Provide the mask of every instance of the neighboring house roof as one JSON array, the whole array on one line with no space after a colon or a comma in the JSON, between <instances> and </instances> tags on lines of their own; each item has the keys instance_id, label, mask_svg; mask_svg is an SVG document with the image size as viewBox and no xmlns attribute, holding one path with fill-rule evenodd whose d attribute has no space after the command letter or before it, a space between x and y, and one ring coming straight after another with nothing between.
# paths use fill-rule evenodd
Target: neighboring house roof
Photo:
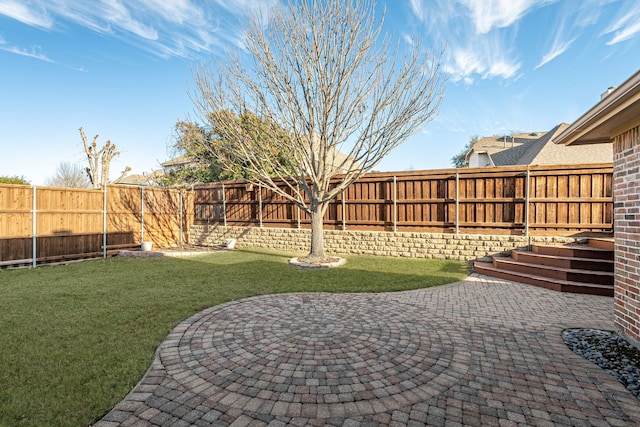
<instances>
[{"instance_id":1,"label":"neighboring house roof","mask_svg":"<svg viewBox=\"0 0 640 427\"><path fill-rule=\"evenodd\" d=\"M562 132L554 141L558 144L565 144L573 147L579 144L610 143L612 137L636 125L640 117L640 69L619 86L605 93L599 102Z\"/></svg>"},{"instance_id":2,"label":"neighboring house roof","mask_svg":"<svg viewBox=\"0 0 640 427\"><path fill-rule=\"evenodd\" d=\"M164 176L173 170L186 166L192 166L196 164L188 155L182 155L168 160L163 163L161 163L162 169L152 171L152 172L140 174L133 174L120 178L112 183L120 185L145 186L155 185L156 181Z\"/></svg>"},{"instance_id":3,"label":"neighboring house roof","mask_svg":"<svg viewBox=\"0 0 640 427\"><path fill-rule=\"evenodd\" d=\"M334 146L327 147L327 153L325 161L326 166L331 168L331 175L346 173L355 168L360 168L360 164L352 157L340 151ZM311 150L317 154L315 155L320 155L321 150L319 137L314 132L311 142Z\"/></svg>"},{"instance_id":4,"label":"neighboring house roof","mask_svg":"<svg viewBox=\"0 0 640 427\"><path fill-rule=\"evenodd\" d=\"M495 137L483 138L475 144L467 155L468 160L472 153L487 153L491 160L491 164L495 166L522 165L580 164L585 163L605 163L613 161L612 144L595 146L591 145L559 146L553 142L569 125L563 122L548 132L539 132L515 135L512 142L512 137Z\"/></svg>"},{"instance_id":5,"label":"neighboring house roof","mask_svg":"<svg viewBox=\"0 0 640 427\"><path fill-rule=\"evenodd\" d=\"M532 132L528 133L515 134L511 136L497 136L485 137L475 142L469 151L466 156L467 164L473 152L480 154L485 154L490 158L492 166L500 166L517 164L518 159L524 154L528 147L526 144L536 140L544 132Z\"/></svg>"},{"instance_id":6,"label":"neighboring house roof","mask_svg":"<svg viewBox=\"0 0 640 427\"><path fill-rule=\"evenodd\" d=\"M166 170L169 169L173 169L184 166L195 166L196 162L186 154L184 154L169 160L168 160L160 165Z\"/></svg>"},{"instance_id":7,"label":"neighboring house roof","mask_svg":"<svg viewBox=\"0 0 640 427\"><path fill-rule=\"evenodd\" d=\"M164 171L158 170L150 173L140 174L136 174L128 175L119 179L113 183L119 185L144 186L149 186L153 184L156 180L164 175Z\"/></svg>"},{"instance_id":8,"label":"neighboring house roof","mask_svg":"<svg viewBox=\"0 0 640 427\"><path fill-rule=\"evenodd\" d=\"M613 149L612 144L564 146L556 144L554 141L569 125L565 123L557 126L540 139L534 142L529 150L520 159L518 164L544 165L553 164L576 164L599 163L607 163L613 161Z\"/></svg>"},{"instance_id":9,"label":"neighboring house roof","mask_svg":"<svg viewBox=\"0 0 640 427\"><path fill-rule=\"evenodd\" d=\"M344 153L333 148L329 156L330 158L330 162L334 168L336 174L340 174L341 173L345 173L354 168L359 168L360 164L351 157Z\"/></svg>"}]
</instances>

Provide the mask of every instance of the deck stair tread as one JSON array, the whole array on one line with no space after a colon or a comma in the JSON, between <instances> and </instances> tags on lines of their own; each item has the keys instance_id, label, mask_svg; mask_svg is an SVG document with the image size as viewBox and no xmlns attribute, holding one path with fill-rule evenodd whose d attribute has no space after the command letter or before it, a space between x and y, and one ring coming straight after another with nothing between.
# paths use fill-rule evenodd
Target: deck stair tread
<instances>
[{"instance_id":1,"label":"deck stair tread","mask_svg":"<svg viewBox=\"0 0 640 427\"><path fill-rule=\"evenodd\" d=\"M524 262L516 261L509 257L493 257L494 263L500 263L507 264L515 266L519 266L535 268L544 270L566 272L570 273L583 274L590 274L602 276L609 276L613 277L613 272L593 270L570 268L551 266L539 264Z\"/></svg>"},{"instance_id":2,"label":"deck stair tread","mask_svg":"<svg viewBox=\"0 0 640 427\"><path fill-rule=\"evenodd\" d=\"M589 246L602 249L613 251L615 247L615 240L612 238L589 238L588 243Z\"/></svg>"},{"instance_id":3,"label":"deck stair tread","mask_svg":"<svg viewBox=\"0 0 640 427\"><path fill-rule=\"evenodd\" d=\"M614 280L614 276L613 272L572 268L568 268L516 261L509 257L493 257L493 263L494 267L509 271L514 271L531 274L547 278L553 278L585 283L590 283L608 285L613 286Z\"/></svg>"},{"instance_id":4,"label":"deck stair tread","mask_svg":"<svg viewBox=\"0 0 640 427\"><path fill-rule=\"evenodd\" d=\"M533 285L558 291L571 292L575 292L609 296L613 296L613 286L609 285L586 283L560 279L549 278L527 273L503 270L495 267L492 263L478 261L474 263L474 268L477 273Z\"/></svg>"},{"instance_id":5,"label":"deck stair tread","mask_svg":"<svg viewBox=\"0 0 640 427\"><path fill-rule=\"evenodd\" d=\"M545 280L559 284L566 285L585 286L599 288L612 288L612 285L594 284L586 283L574 281L544 277L527 273L518 272L501 270L495 267L492 263L488 262L481 262L479 261L474 264L486 269L500 271L518 276L527 277Z\"/></svg>"},{"instance_id":6,"label":"deck stair tread","mask_svg":"<svg viewBox=\"0 0 640 427\"><path fill-rule=\"evenodd\" d=\"M602 271L609 271L613 272L614 264L613 260L606 259L588 258L554 255L541 254L522 250L512 250L512 256L515 260L519 260L519 258L539 260L540 264L545 265L557 265L562 264L564 265L578 263L576 264L587 263L592 266L595 266Z\"/></svg>"},{"instance_id":7,"label":"deck stair tread","mask_svg":"<svg viewBox=\"0 0 640 427\"><path fill-rule=\"evenodd\" d=\"M546 255L561 256L568 256L582 258L613 259L613 251L596 247L585 245L539 245L535 244L531 246L532 252Z\"/></svg>"},{"instance_id":8,"label":"deck stair tread","mask_svg":"<svg viewBox=\"0 0 640 427\"><path fill-rule=\"evenodd\" d=\"M493 256L491 262L474 262L474 270L478 273L564 292L571 292L613 296L615 279L612 243L610 239L602 239L594 240L590 239L586 244L549 245L533 244L530 251L513 250L510 257Z\"/></svg>"}]
</instances>

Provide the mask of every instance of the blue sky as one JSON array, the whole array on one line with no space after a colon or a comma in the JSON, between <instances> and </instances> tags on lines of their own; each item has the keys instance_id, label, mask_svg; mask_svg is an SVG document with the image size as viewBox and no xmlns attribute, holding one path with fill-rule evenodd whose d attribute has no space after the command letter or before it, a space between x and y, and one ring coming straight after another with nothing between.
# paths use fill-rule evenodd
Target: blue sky
<instances>
[{"instance_id":1,"label":"blue sky","mask_svg":"<svg viewBox=\"0 0 640 427\"><path fill-rule=\"evenodd\" d=\"M22 175L33 184L42 185L61 161L86 162L78 129L82 125L90 140L97 133L101 144L110 139L122 152L112 166L112 179L128 164L136 174L150 171L169 158L173 124L195 113L188 95L194 65L232 49L241 49L244 16L257 8L258 0L0 0L0 175ZM619 85L640 67L640 2L634 0L378 0L378 13L386 4L385 30L400 39L417 34L428 43L447 43L442 69L448 74L444 101L438 117L389 156L375 169L389 171L450 168L450 158L462 149L472 135L486 136L517 131L547 131L562 122L570 123L594 105L609 86ZM262 1L267 6L279 0Z\"/></svg>"}]
</instances>

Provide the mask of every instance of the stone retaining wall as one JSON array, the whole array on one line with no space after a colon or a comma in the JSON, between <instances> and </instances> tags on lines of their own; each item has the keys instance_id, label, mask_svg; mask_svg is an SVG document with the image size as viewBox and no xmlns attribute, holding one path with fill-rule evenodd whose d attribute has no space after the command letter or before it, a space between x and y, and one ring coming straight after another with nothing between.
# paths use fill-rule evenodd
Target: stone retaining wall
<instances>
[{"instance_id":1,"label":"stone retaining wall","mask_svg":"<svg viewBox=\"0 0 640 427\"><path fill-rule=\"evenodd\" d=\"M506 255L513 249L527 247L529 243L569 243L584 240L579 238L555 237L534 237L494 235L449 234L407 232L348 231L325 230L325 248L328 254L359 254L383 256L399 256L404 257L454 259L469 261L502 254ZM266 248L286 252L307 253L310 247L310 229L296 229L220 226L191 225L188 242L195 245L214 246L223 244L230 238L237 239L236 248Z\"/></svg>"}]
</instances>

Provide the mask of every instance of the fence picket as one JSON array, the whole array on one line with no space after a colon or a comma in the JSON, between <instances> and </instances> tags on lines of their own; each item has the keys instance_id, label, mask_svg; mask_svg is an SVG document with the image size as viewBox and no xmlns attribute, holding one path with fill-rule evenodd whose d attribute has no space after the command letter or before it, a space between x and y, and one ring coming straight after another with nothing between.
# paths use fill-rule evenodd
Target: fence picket
<instances>
[{"instance_id":1,"label":"fence picket","mask_svg":"<svg viewBox=\"0 0 640 427\"><path fill-rule=\"evenodd\" d=\"M610 232L613 227L613 164L525 166L368 174L345 190L329 211L325 224L325 229L337 229L486 234L571 235ZM155 247L179 246L190 224L309 228L309 216L285 200L266 190L263 201L262 187L253 189L241 180L198 186L191 191L110 185L105 191L0 184L0 266L9 265L13 261L34 265L43 261L75 258L93 254L104 257L114 248L138 246L142 239L153 241Z\"/></svg>"},{"instance_id":2,"label":"fence picket","mask_svg":"<svg viewBox=\"0 0 640 427\"><path fill-rule=\"evenodd\" d=\"M612 192L611 187L613 164L576 165L524 166L368 174L348 188L335 204L343 203L342 215L333 213L325 218L325 228L340 230L348 229L361 230L513 234L556 234L597 233L612 229ZM249 225L261 222L252 209L245 181L226 181L224 185L235 193L236 215L227 219L227 225ZM300 225L292 209L278 209L263 226L288 228ZM224 201L197 197L196 212L212 212L205 205L216 206ZM203 215L195 219L195 224L218 224L214 217ZM208 191L208 185L195 188L196 193Z\"/></svg>"},{"instance_id":3,"label":"fence picket","mask_svg":"<svg viewBox=\"0 0 640 427\"><path fill-rule=\"evenodd\" d=\"M194 213L194 198L189 196L181 203L180 189L146 189L145 202L141 203L140 187L108 185L108 191L12 185L2 184L0 188L0 266L19 265L35 266L41 263L89 257L104 257L118 249L138 246L142 237L153 241L156 247L179 246L185 226L193 223Z\"/></svg>"}]
</instances>

